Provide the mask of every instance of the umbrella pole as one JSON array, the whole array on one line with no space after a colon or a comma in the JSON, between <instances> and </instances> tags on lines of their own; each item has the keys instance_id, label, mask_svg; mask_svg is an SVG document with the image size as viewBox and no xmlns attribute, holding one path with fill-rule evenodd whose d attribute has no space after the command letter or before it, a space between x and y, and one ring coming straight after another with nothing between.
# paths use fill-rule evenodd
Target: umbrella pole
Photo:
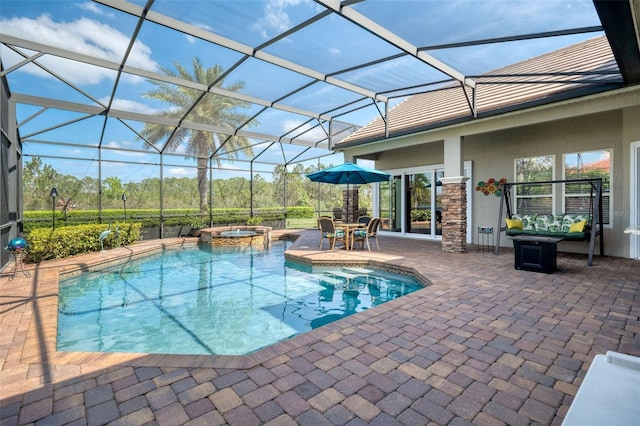
<instances>
[{"instance_id":1,"label":"umbrella pole","mask_svg":"<svg viewBox=\"0 0 640 426\"><path fill-rule=\"evenodd\" d=\"M347 192L346 201L346 222L348 223L352 223L349 210L350 199L349 201L350 194L349 191L349 179L350 175L347 175L347 187L346 194Z\"/></svg>"}]
</instances>

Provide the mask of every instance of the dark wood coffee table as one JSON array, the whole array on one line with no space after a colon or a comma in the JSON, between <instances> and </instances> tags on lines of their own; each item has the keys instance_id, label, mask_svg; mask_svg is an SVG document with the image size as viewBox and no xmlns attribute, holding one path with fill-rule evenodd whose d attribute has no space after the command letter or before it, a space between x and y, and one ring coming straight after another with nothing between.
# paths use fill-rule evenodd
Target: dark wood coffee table
<instances>
[{"instance_id":1,"label":"dark wood coffee table","mask_svg":"<svg viewBox=\"0 0 640 426\"><path fill-rule=\"evenodd\" d=\"M565 238L559 237L554 237L526 235L508 237L514 241L515 257L515 269L520 269L538 272L551 273L557 269L557 243Z\"/></svg>"}]
</instances>

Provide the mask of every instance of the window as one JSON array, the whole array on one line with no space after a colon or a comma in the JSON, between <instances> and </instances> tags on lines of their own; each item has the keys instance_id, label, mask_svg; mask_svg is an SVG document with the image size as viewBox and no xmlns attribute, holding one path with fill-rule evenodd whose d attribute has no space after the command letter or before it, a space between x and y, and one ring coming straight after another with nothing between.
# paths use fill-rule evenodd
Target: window
<instances>
[{"instance_id":1,"label":"window","mask_svg":"<svg viewBox=\"0 0 640 426\"><path fill-rule=\"evenodd\" d=\"M543 185L516 185L516 212L520 212L524 214L553 214L553 188L551 184L545 184ZM528 182L549 181L553 180L553 172L554 156L553 155L525 158L515 160L515 170L516 182Z\"/></svg>"},{"instance_id":2,"label":"window","mask_svg":"<svg viewBox=\"0 0 640 426\"><path fill-rule=\"evenodd\" d=\"M564 179L572 179L603 178L602 190L603 200L603 224L610 224L611 198L610 190L611 176L611 150L593 151L564 154ZM590 185L586 184L564 184L564 211L569 213L580 212L587 212L591 210L591 202L598 202L592 195L592 189ZM595 188L593 188L593 195L595 198Z\"/></svg>"}]
</instances>

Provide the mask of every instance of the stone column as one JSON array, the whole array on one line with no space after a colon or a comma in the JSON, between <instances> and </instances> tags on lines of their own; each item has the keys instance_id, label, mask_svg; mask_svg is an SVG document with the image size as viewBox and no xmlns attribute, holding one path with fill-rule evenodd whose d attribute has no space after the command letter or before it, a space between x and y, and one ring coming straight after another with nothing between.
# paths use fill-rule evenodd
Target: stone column
<instances>
[{"instance_id":1,"label":"stone column","mask_svg":"<svg viewBox=\"0 0 640 426\"><path fill-rule=\"evenodd\" d=\"M470 178L461 176L457 177L441 178L442 186L442 203L443 207L442 224L442 251L449 253L463 253L467 251L467 245L466 241L467 231L467 214L466 181Z\"/></svg>"},{"instance_id":2,"label":"stone column","mask_svg":"<svg viewBox=\"0 0 640 426\"><path fill-rule=\"evenodd\" d=\"M346 223L353 223L357 221L358 212L359 208L359 185L350 185L348 192L345 186L343 190L343 217ZM346 210L348 204L348 213Z\"/></svg>"}]
</instances>

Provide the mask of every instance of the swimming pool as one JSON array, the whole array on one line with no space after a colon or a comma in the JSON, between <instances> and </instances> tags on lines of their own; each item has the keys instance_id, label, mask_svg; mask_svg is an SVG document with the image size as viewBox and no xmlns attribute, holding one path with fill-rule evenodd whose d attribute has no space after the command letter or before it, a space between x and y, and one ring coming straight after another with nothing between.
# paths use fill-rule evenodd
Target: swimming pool
<instances>
[{"instance_id":1,"label":"swimming pool","mask_svg":"<svg viewBox=\"0 0 640 426\"><path fill-rule=\"evenodd\" d=\"M417 290L424 286L411 277L365 268L335 268L312 269L284 262L284 252L290 242L273 242L268 250L252 247L237 248L211 247L202 245L169 250L138 260L61 280L59 294L57 351L154 353L159 354L190 354L243 355Z\"/></svg>"}]
</instances>

